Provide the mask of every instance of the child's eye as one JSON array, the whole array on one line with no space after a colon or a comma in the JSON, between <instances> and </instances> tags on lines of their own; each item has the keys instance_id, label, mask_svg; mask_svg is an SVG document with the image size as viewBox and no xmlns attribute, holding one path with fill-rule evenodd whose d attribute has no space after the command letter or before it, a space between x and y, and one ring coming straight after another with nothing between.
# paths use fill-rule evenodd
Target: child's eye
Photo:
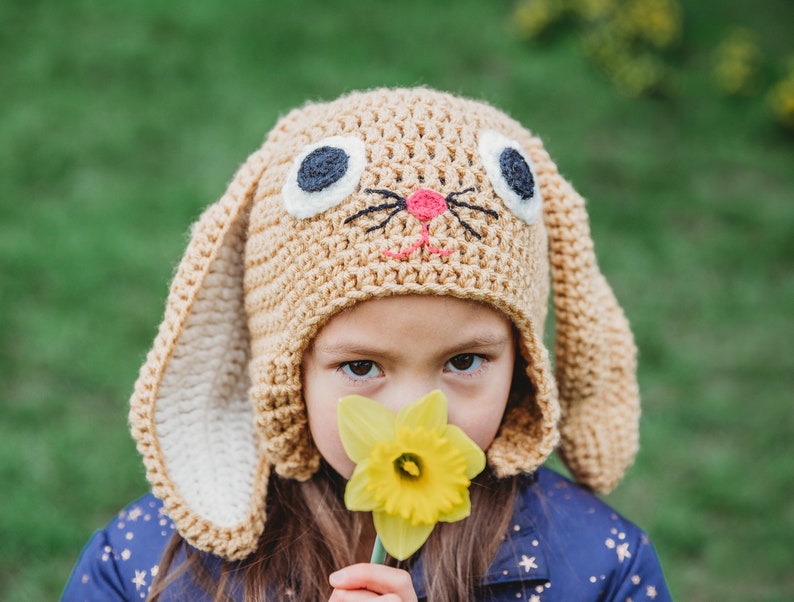
<instances>
[{"instance_id":1,"label":"child's eye","mask_svg":"<svg viewBox=\"0 0 794 602\"><path fill-rule=\"evenodd\" d=\"M346 362L340 365L340 370L346 375L354 379L364 379L375 378L381 375L381 370L375 362L368 360L359 360L355 361Z\"/></svg>"},{"instance_id":2,"label":"child's eye","mask_svg":"<svg viewBox=\"0 0 794 602\"><path fill-rule=\"evenodd\" d=\"M446 364L444 368L451 372L464 373L470 373L475 371L481 366L485 359L483 356L476 354L461 354L451 358Z\"/></svg>"}]
</instances>

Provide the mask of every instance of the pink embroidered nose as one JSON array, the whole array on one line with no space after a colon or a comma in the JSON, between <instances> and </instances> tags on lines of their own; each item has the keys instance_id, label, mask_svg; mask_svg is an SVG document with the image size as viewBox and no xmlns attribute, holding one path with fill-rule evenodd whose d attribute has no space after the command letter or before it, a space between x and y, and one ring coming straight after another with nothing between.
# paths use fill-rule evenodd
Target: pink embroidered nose
<instances>
[{"instance_id":1,"label":"pink embroidered nose","mask_svg":"<svg viewBox=\"0 0 794 602\"><path fill-rule=\"evenodd\" d=\"M406 199L406 207L409 213L423 222L427 222L435 217L444 213L448 208L444 196L432 190L423 188L417 190Z\"/></svg>"}]
</instances>

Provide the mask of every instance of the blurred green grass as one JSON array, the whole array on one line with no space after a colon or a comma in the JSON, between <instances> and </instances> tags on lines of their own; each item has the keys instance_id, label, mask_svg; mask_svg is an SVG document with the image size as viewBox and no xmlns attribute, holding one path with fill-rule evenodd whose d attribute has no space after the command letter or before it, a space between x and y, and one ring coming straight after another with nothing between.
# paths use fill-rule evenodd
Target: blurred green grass
<instances>
[{"instance_id":1,"label":"blurred green grass","mask_svg":"<svg viewBox=\"0 0 794 602\"><path fill-rule=\"evenodd\" d=\"M510 1L362 2L172 1L6 0L0 7L0 559L0 599L41 600L56 598L87 536L148 486L126 427L126 405L138 368L157 330L172 269L181 256L190 222L222 193L226 182L280 114L308 99L331 99L348 90L384 85L428 85L492 101L540 134L561 169L588 199L599 259L632 321L641 352L640 375L644 407L641 453L629 477L608 500L651 532L678 600L787 600L794 597L794 484L792 392L794 388L794 139L774 127L762 105L717 97L704 73L721 28L738 23L757 28L771 52L788 53L794 9L786 0L685 2L688 69L681 74L681 94L671 101L622 99L585 63L576 39L565 35L542 47L522 43L510 32Z\"/></svg>"}]
</instances>

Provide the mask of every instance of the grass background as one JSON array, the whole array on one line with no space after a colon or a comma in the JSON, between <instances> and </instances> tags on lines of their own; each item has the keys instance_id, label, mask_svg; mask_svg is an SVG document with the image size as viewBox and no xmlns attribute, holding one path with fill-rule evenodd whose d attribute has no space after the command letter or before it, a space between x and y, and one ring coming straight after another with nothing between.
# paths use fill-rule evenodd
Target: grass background
<instances>
[{"instance_id":1,"label":"grass background","mask_svg":"<svg viewBox=\"0 0 794 602\"><path fill-rule=\"evenodd\" d=\"M539 133L563 172L588 199L599 259L632 321L641 352L640 377L644 407L641 452L625 483L607 499L651 533L677 600L789 600L794 598L794 484L792 392L794 388L794 139L774 126L762 104L723 98L714 92L707 74L710 53L725 26L740 24L755 27L769 53L790 53L794 5L784 0L684 1L686 27L680 95L670 101L620 99L583 58L578 40L563 34L542 47L522 42L510 31L510 1L447 0L386 2L156 0L3 0L0 13L0 600L55 600L89 534L148 486L126 427L126 404L139 366L157 330L170 276L184 248L188 226L204 206L218 198L235 170L282 113L308 99L331 99L348 90L383 85L428 85L492 101Z\"/></svg>"}]
</instances>

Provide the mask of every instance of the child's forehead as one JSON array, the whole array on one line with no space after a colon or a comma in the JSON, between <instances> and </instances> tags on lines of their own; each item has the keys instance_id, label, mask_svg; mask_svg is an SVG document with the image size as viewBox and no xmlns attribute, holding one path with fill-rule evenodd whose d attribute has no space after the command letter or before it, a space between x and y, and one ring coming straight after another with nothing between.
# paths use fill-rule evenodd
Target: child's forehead
<instances>
[{"instance_id":1,"label":"child's forehead","mask_svg":"<svg viewBox=\"0 0 794 602\"><path fill-rule=\"evenodd\" d=\"M491 338L491 333L495 331L504 332L506 327L512 332L514 327L510 318L497 308L483 302L449 295L431 294L404 294L372 298L354 303L329 317L313 338L313 342L327 337L321 335L330 333L349 335L358 330L363 334L377 337L384 327L395 325L398 329L412 325L421 329L423 333L433 330L448 331L450 335L463 330L477 333L477 337L485 341Z\"/></svg>"},{"instance_id":2,"label":"child's forehead","mask_svg":"<svg viewBox=\"0 0 794 602\"><path fill-rule=\"evenodd\" d=\"M446 360L453 356L464 353L481 353L488 354L503 353L507 347L515 351L516 331L514 325L504 314L489 305L442 295L399 295L372 299L358 303L335 314L311 337L304 352L314 358L321 357L329 361L355 357L389 361L423 365Z\"/></svg>"}]
</instances>

